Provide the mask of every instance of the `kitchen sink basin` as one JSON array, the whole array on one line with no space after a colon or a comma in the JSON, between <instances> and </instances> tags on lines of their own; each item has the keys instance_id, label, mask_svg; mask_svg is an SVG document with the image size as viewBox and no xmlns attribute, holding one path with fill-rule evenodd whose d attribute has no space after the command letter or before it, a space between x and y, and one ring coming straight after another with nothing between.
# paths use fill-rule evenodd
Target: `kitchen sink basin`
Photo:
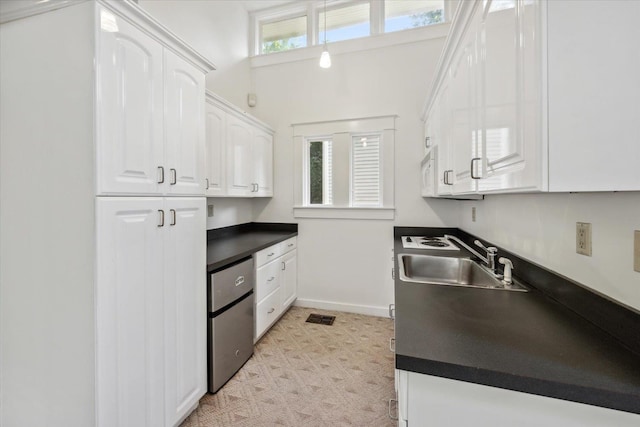
<instances>
[{"instance_id":1,"label":"kitchen sink basin","mask_svg":"<svg viewBox=\"0 0 640 427\"><path fill-rule=\"evenodd\" d=\"M526 292L528 290L516 282L507 285L487 270L474 261L468 258L444 257L424 255L399 254L399 273L401 281L408 282L429 284L468 287Z\"/></svg>"}]
</instances>

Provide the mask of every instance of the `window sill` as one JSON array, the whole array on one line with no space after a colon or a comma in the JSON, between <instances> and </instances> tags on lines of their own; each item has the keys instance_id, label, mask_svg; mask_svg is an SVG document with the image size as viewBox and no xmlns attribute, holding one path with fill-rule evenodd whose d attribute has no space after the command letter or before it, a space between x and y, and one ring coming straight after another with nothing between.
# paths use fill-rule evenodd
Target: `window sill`
<instances>
[{"instance_id":1,"label":"window sill","mask_svg":"<svg viewBox=\"0 0 640 427\"><path fill-rule=\"evenodd\" d=\"M358 207L337 207L329 206L319 207L295 206L293 212L295 218L337 219L393 220L395 216L395 208L391 207L374 208Z\"/></svg>"},{"instance_id":2,"label":"window sill","mask_svg":"<svg viewBox=\"0 0 640 427\"><path fill-rule=\"evenodd\" d=\"M432 39L443 38L447 36L450 24L446 22L425 27L370 36L354 39L331 43L328 44L328 48L332 56L359 51L368 50L403 44L423 41ZM273 53L257 55L250 58L252 68L274 65L278 64L312 59L318 60L323 49L323 45L315 45L308 47Z\"/></svg>"}]
</instances>

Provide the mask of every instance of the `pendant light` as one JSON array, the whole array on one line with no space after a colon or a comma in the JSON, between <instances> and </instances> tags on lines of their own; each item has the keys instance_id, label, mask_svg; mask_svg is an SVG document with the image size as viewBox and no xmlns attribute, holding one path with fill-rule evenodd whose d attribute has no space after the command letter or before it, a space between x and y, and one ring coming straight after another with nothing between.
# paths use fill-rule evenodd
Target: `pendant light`
<instances>
[{"instance_id":1,"label":"pendant light","mask_svg":"<svg viewBox=\"0 0 640 427\"><path fill-rule=\"evenodd\" d=\"M319 64L321 68L331 68L331 58L327 48L327 35L326 16L327 18L326 11L326 0L324 2L324 47L323 51L321 55Z\"/></svg>"}]
</instances>

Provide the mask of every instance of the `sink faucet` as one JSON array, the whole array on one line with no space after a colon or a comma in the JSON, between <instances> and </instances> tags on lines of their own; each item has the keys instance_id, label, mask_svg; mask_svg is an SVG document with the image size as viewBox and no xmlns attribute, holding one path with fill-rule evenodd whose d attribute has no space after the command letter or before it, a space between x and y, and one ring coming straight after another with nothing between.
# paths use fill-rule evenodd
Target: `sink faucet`
<instances>
[{"instance_id":1,"label":"sink faucet","mask_svg":"<svg viewBox=\"0 0 640 427\"><path fill-rule=\"evenodd\" d=\"M492 246L486 247L478 240L474 240L474 244L485 250L487 254L486 260L488 269L496 276L496 269L495 258L497 254L497 248Z\"/></svg>"},{"instance_id":2,"label":"sink faucet","mask_svg":"<svg viewBox=\"0 0 640 427\"><path fill-rule=\"evenodd\" d=\"M500 257L498 261L499 261L499 263L504 265L504 274L503 283L508 285L512 284L512 275L513 265L510 259L504 257Z\"/></svg>"}]
</instances>

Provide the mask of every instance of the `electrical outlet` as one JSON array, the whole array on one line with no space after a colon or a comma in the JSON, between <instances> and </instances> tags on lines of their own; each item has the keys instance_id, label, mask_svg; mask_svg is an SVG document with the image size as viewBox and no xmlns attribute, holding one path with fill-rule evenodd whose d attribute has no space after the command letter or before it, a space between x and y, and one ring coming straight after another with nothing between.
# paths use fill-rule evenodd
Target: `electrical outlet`
<instances>
[{"instance_id":1,"label":"electrical outlet","mask_svg":"<svg viewBox=\"0 0 640 427\"><path fill-rule=\"evenodd\" d=\"M635 230L634 233L634 269L636 272L640 272L640 230Z\"/></svg>"},{"instance_id":2,"label":"electrical outlet","mask_svg":"<svg viewBox=\"0 0 640 427\"><path fill-rule=\"evenodd\" d=\"M472 207L471 212L471 214L472 222L476 222L476 207Z\"/></svg>"},{"instance_id":3,"label":"electrical outlet","mask_svg":"<svg viewBox=\"0 0 640 427\"><path fill-rule=\"evenodd\" d=\"M214 206L215 205L211 204L207 206L208 208L208 217L213 217L214 215Z\"/></svg>"},{"instance_id":4,"label":"electrical outlet","mask_svg":"<svg viewBox=\"0 0 640 427\"><path fill-rule=\"evenodd\" d=\"M592 255L592 242L591 223L586 223L576 222L576 252L583 255L590 256Z\"/></svg>"}]
</instances>

